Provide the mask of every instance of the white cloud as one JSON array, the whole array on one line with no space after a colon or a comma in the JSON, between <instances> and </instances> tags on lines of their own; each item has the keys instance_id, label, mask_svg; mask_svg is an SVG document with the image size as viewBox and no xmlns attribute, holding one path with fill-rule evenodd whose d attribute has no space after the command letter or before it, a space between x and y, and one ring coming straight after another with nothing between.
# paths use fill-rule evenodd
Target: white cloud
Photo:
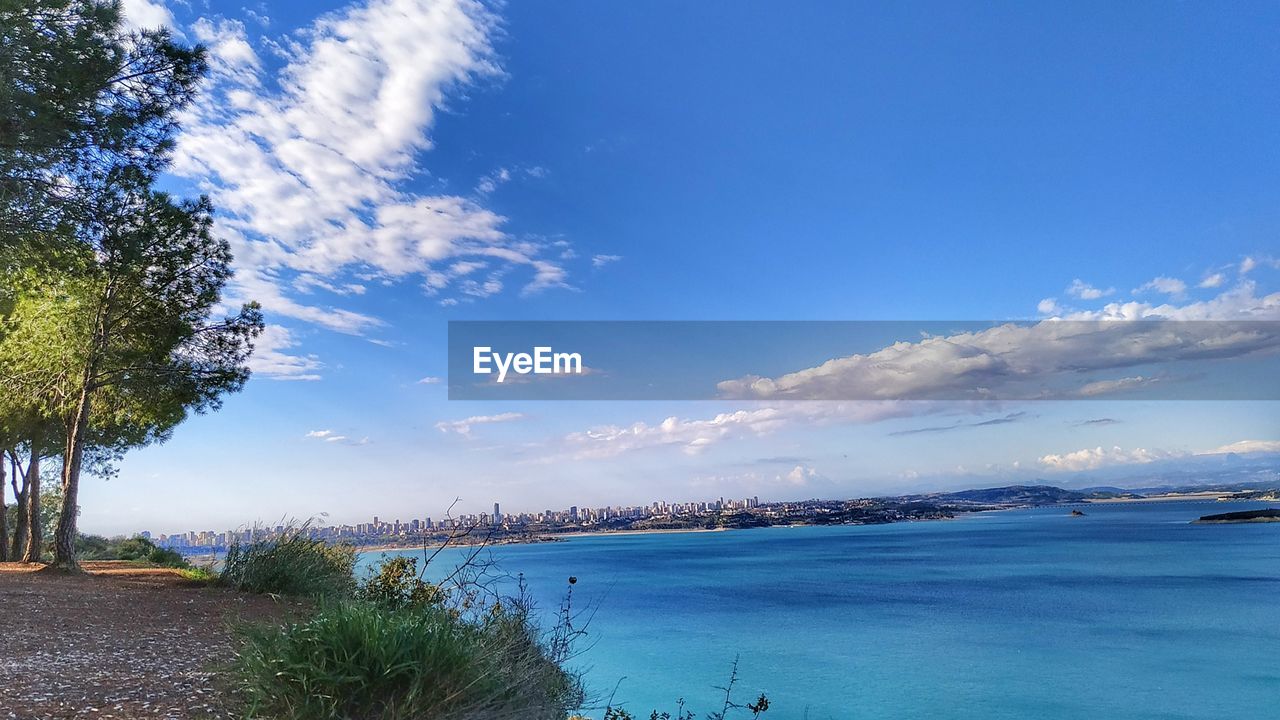
<instances>
[{"instance_id":1,"label":"white cloud","mask_svg":"<svg viewBox=\"0 0 1280 720\"><path fill-rule=\"evenodd\" d=\"M1068 295L1084 300L1091 300L1098 299L1115 293L1114 287L1103 290L1090 285L1077 278L1070 284L1066 290Z\"/></svg>"},{"instance_id":2,"label":"white cloud","mask_svg":"<svg viewBox=\"0 0 1280 720\"><path fill-rule=\"evenodd\" d=\"M163 2L156 2L152 0L122 0L122 9L125 28L133 30L141 29L174 28L175 24L173 15Z\"/></svg>"},{"instance_id":3,"label":"white cloud","mask_svg":"<svg viewBox=\"0 0 1280 720\"><path fill-rule=\"evenodd\" d=\"M511 172L505 167L497 170L492 173L481 178L476 188L476 192L480 194L485 195L492 193L498 186L511 180Z\"/></svg>"},{"instance_id":4,"label":"white cloud","mask_svg":"<svg viewBox=\"0 0 1280 720\"><path fill-rule=\"evenodd\" d=\"M1219 272L1206 276L1198 285L1198 287L1207 289L1212 288L1217 288L1224 284L1226 277L1223 273Z\"/></svg>"},{"instance_id":5,"label":"white cloud","mask_svg":"<svg viewBox=\"0 0 1280 720\"><path fill-rule=\"evenodd\" d=\"M835 358L810 368L772 378L751 375L718 383L721 394L726 398L847 399L977 399L1073 395L1081 388L1062 387L1051 391L1042 384L1054 380L1069 386L1085 371L1099 372L1149 364L1232 357L1280 348L1280 332L1267 326L1212 323L1111 322L1119 320L1280 320L1280 292L1257 298L1253 284L1244 283L1214 298L1180 306L1139 303L1110 303L1100 310L1074 313L1028 325L1009 324L977 331L929 337L917 342L900 342L872 353ZM1097 383L1085 378L1089 394L1132 386L1123 380Z\"/></svg>"},{"instance_id":6,"label":"white cloud","mask_svg":"<svg viewBox=\"0 0 1280 720\"><path fill-rule=\"evenodd\" d=\"M1179 279L1161 276L1153 279L1135 289L1133 293L1139 293L1153 290L1160 293L1175 296L1179 296L1185 293L1187 287L1185 282Z\"/></svg>"},{"instance_id":7,"label":"white cloud","mask_svg":"<svg viewBox=\"0 0 1280 720\"><path fill-rule=\"evenodd\" d=\"M327 443L338 443L355 446L365 445L369 443L369 438L353 439L329 429L313 430L306 433L305 437L320 440Z\"/></svg>"},{"instance_id":8,"label":"white cloud","mask_svg":"<svg viewBox=\"0 0 1280 720\"><path fill-rule=\"evenodd\" d=\"M1117 392L1149 386L1162 380L1162 378L1154 377L1145 377L1139 375L1110 380L1098 381L1087 383L1079 388L1077 394L1083 397L1091 397L1110 394Z\"/></svg>"},{"instance_id":9,"label":"white cloud","mask_svg":"<svg viewBox=\"0 0 1280 720\"><path fill-rule=\"evenodd\" d=\"M451 421L443 421L436 423L435 427L442 432L469 436L473 427L479 425L511 422L526 418L525 414L514 412L507 412L493 415L472 416L464 419Z\"/></svg>"},{"instance_id":10,"label":"white cloud","mask_svg":"<svg viewBox=\"0 0 1280 720\"><path fill-rule=\"evenodd\" d=\"M601 268L609 264L619 261L623 259L621 255L614 255L598 254L593 256L592 261L593 268Z\"/></svg>"},{"instance_id":11,"label":"white cloud","mask_svg":"<svg viewBox=\"0 0 1280 720\"><path fill-rule=\"evenodd\" d=\"M1087 448L1064 454L1050 454L1040 457L1038 462L1048 470L1074 472L1096 469L1109 466L1132 464L1144 464L1177 456L1177 454L1159 450L1151 450L1140 448L1125 450L1119 447L1105 448L1100 446L1093 448Z\"/></svg>"},{"instance_id":12,"label":"white cloud","mask_svg":"<svg viewBox=\"0 0 1280 720\"><path fill-rule=\"evenodd\" d=\"M865 402L861 403L815 403L795 402L775 407L761 406L721 413L706 419L688 419L671 416L656 424L637 422L630 425L605 425L570 434L563 438L563 446L569 457L576 460L608 458L635 451L666 447L677 448L689 455L696 455L725 440L766 435L796 424L815 425L838 423L865 423L915 414L928 410L920 403Z\"/></svg>"},{"instance_id":13,"label":"white cloud","mask_svg":"<svg viewBox=\"0 0 1280 720\"><path fill-rule=\"evenodd\" d=\"M442 378L434 376L426 376L417 381L416 384L423 385L427 385L438 384L442 382Z\"/></svg>"},{"instance_id":14,"label":"white cloud","mask_svg":"<svg viewBox=\"0 0 1280 720\"><path fill-rule=\"evenodd\" d=\"M249 368L255 376L276 380L317 380L322 379L318 372L324 365L313 355L298 355L290 354L285 351L298 345L288 329L278 325L267 325L260 336L254 342L254 351L249 360Z\"/></svg>"},{"instance_id":15,"label":"white cloud","mask_svg":"<svg viewBox=\"0 0 1280 720\"><path fill-rule=\"evenodd\" d=\"M207 46L213 73L220 76L236 77L240 82L255 86L258 82L258 73L262 67L259 58L249 42L244 24L240 21L224 19L211 20L201 17L193 24L192 31L196 39Z\"/></svg>"},{"instance_id":16,"label":"white cloud","mask_svg":"<svg viewBox=\"0 0 1280 720\"><path fill-rule=\"evenodd\" d=\"M1239 274L1243 275L1247 274L1253 270L1258 266L1258 261L1252 257L1245 257L1241 262L1239 266Z\"/></svg>"},{"instance_id":17,"label":"white cloud","mask_svg":"<svg viewBox=\"0 0 1280 720\"><path fill-rule=\"evenodd\" d=\"M1280 441L1274 440L1242 440L1207 451L1202 454L1221 454L1234 453L1239 454L1262 453L1280 453Z\"/></svg>"},{"instance_id":18,"label":"white cloud","mask_svg":"<svg viewBox=\"0 0 1280 720\"><path fill-rule=\"evenodd\" d=\"M294 279L305 274L304 287L352 286L342 277L351 272L382 283L432 275L445 265L465 259L529 271L524 292L567 286L566 273L554 260L542 258L543 245L511 237L502 229L506 219L468 198L425 194L411 188L422 171L419 155L433 146L429 132L455 88L501 74L490 43L499 19L477 0L371 0L325 15L287 42L285 65L268 78L241 22L201 19L191 30L212 49L213 84L183 120L173 171L200 183L218 207L218 231L232 243L238 269L233 294L262 301L265 310L349 333L362 333L381 321L354 311L299 302L286 289L298 290ZM476 297L497 292L496 277L460 289ZM457 278L447 274L424 285L439 293Z\"/></svg>"},{"instance_id":19,"label":"white cloud","mask_svg":"<svg viewBox=\"0 0 1280 720\"><path fill-rule=\"evenodd\" d=\"M1074 472L1098 469L1117 465L1146 464L1158 461L1223 454L1280 453L1280 441L1270 440L1244 440L1207 450L1191 452L1138 448L1126 450L1117 446L1109 448L1101 447L1087 448L1063 454L1048 454L1039 458L1039 462L1046 470Z\"/></svg>"},{"instance_id":20,"label":"white cloud","mask_svg":"<svg viewBox=\"0 0 1280 720\"><path fill-rule=\"evenodd\" d=\"M1062 309L1058 304L1056 298L1043 298L1037 305L1037 311L1044 315L1055 315L1061 313Z\"/></svg>"},{"instance_id":21,"label":"white cloud","mask_svg":"<svg viewBox=\"0 0 1280 720\"><path fill-rule=\"evenodd\" d=\"M778 479L787 484L798 487L808 485L810 482L822 478L812 467L804 465L796 465L793 469L784 475L779 475Z\"/></svg>"}]
</instances>

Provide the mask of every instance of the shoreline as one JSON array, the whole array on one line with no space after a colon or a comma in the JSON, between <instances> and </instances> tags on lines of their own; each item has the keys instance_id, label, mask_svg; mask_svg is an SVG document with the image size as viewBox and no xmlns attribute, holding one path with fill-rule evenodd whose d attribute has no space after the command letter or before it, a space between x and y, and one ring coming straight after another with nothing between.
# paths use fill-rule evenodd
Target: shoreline
<instances>
[{"instance_id":1,"label":"shoreline","mask_svg":"<svg viewBox=\"0 0 1280 720\"><path fill-rule=\"evenodd\" d=\"M703 533L727 532L736 528L719 528L655 529L592 531L580 531L561 533L550 533L527 537L506 538L486 544L490 546L513 545L527 545L559 542L573 538L632 535ZM445 543L429 543L431 544L398 545L356 546L357 554L379 552L418 550L437 550ZM452 547L461 548L475 547L481 543L450 543Z\"/></svg>"},{"instance_id":2,"label":"shoreline","mask_svg":"<svg viewBox=\"0 0 1280 720\"><path fill-rule=\"evenodd\" d=\"M1256 498L1240 498L1230 497L1231 491L1202 491L1191 493L1177 493L1138 497L1096 498L1085 499L1081 502L1090 504L1160 502L1215 500L1221 502L1229 502L1252 501ZM1266 500L1256 499L1262 502Z\"/></svg>"},{"instance_id":3,"label":"shoreline","mask_svg":"<svg viewBox=\"0 0 1280 720\"><path fill-rule=\"evenodd\" d=\"M961 511L949 517L929 518L908 518L887 523L848 523L838 526L854 526L959 520L966 516L1041 508L1069 508L1082 506L1113 504L1121 505L1147 503L1184 502L1203 502L1213 500L1220 502L1268 502L1259 498L1230 498L1230 492L1204 491L1191 493L1121 498L1090 498L1053 505L1020 505ZM481 544L493 547L508 545L529 545L560 542L578 538L727 532L734 530L811 527L833 527L838 525L825 525L814 523L793 523L756 527L676 528L604 530L594 531L579 530L570 532L504 537L488 543L454 542L448 544L457 549L473 548ZM353 547L358 555L411 551L436 551L447 544L443 542L408 544L384 544ZM205 554L186 556L194 563L218 561L217 555Z\"/></svg>"}]
</instances>

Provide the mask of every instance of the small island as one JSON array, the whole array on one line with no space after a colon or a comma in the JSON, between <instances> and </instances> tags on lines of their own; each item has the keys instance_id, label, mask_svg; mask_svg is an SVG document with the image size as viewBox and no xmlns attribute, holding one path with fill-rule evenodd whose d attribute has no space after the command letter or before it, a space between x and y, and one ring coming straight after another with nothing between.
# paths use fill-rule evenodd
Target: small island
<instances>
[{"instance_id":1,"label":"small island","mask_svg":"<svg viewBox=\"0 0 1280 720\"><path fill-rule=\"evenodd\" d=\"M1258 510L1231 512L1203 516L1191 522L1197 524L1208 524L1272 522L1280 522L1280 509L1270 508Z\"/></svg>"}]
</instances>

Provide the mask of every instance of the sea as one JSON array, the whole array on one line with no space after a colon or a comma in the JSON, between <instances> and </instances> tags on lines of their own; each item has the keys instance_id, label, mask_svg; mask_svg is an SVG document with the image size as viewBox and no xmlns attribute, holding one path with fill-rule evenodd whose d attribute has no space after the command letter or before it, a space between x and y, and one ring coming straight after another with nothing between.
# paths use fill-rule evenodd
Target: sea
<instances>
[{"instance_id":1,"label":"sea","mask_svg":"<svg viewBox=\"0 0 1280 720\"><path fill-rule=\"evenodd\" d=\"M490 552L500 571L523 580L547 622L553 618L574 576L572 607L587 631L574 661L594 696L647 719L652 709L675 715L679 700L700 718L720 708L736 661L735 700L746 703L764 692L771 704L764 719L1105 719L1114 720L1280 718L1280 524L1191 525L1200 515L1270 506L1251 502L1171 501L1089 504L1077 518L1065 507L974 513L956 519L867 526L771 528L714 532L580 536L560 542L492 547ZM449 549L432 564L437 577L465 551ZM366 568L385 553L367 553L360 558Z\"/></svg>"}]
</instances>

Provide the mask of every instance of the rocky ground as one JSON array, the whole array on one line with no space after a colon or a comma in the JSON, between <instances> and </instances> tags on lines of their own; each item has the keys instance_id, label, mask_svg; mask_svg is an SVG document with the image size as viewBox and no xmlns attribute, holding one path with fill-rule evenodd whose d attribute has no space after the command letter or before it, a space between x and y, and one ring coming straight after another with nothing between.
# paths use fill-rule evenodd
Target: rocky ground
<instances>
[{"instance_id":1,"label":"rocky ground","mask_svg":"<svg viewBox=\"0 0 1280 720\"><path fill-rule=\"evenodd\" d=\"M230 629L235 623L278 621L296 608L263 596L250 596L191 583L172 570L139 568L122 562L85 563L86 574L70 575L35 566L0 562L0 718L230 718L234 704L218 681L217 669L228 662L233 651Z\"/></svg>"}]
</instances>

